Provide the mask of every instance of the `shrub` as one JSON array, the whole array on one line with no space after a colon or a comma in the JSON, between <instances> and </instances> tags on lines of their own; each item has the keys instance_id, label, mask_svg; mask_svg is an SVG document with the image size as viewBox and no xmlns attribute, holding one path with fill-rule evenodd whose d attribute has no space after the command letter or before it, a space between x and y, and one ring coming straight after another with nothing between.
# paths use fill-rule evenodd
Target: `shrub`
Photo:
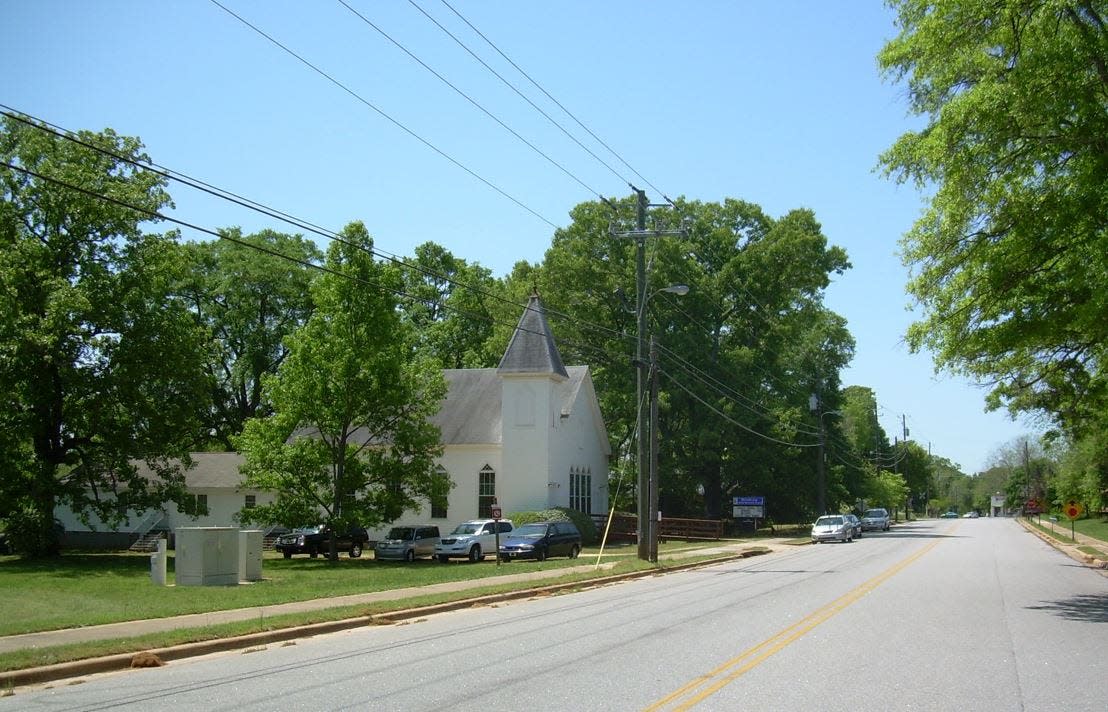
<instances>
[{"instance_id":1,"label":"shrub","mask_svg":"<svg viewBox=\"0 0 1108 712\"><path fill-rule=\"evenodd\" d=\"M598 539L596 528L590 516L581 512L566 508L558 507L550 509L512 513L508 516L516 527L529 523L547 521L572 521L581 533L583 545L591 545L596 543Z\"/></svg>"}]
</instances>

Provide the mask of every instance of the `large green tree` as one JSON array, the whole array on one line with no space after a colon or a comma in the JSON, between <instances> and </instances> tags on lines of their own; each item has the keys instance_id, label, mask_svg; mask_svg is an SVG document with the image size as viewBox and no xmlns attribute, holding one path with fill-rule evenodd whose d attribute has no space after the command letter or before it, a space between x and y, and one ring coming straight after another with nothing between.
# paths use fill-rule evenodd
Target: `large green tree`
<instances>
[{"instance_id":1,"label":"large green tree","mask_svg":"<svg viewBox=\"0 0 1108 712\"><path fill-rule=\"evenodd\" d=\"M929 348L935 352L937 365L991 384L990 406L1044 413L1069 430L1104 429L1108 410L1108 357L1108 130L1108 4L1102 1L891 0L898 15L899 34L881 52L878 60L889 78L905 82L912 112L924 118L924 127L904 134L880 159L888 173L903 181L913 181L930 193L929 205L903 241L905 261L915 269L908 289L924 308L924 318L909 329L908 338L913 349Z\"/></svg>"},{"instance_id":2,"label":"large green tree","mask_svg":"<svg viewBox=\"0 0 1108 712\"><path fill-rule=\"evenodd\" d=\"M853 345L842 319L822 306L822 295L832 275L849 267L844 251L828 243L811 211L796 210L774 219L749 202L729 199L719 204L680 200L670 209L655 210L651 220L659 227L686 227L685 237L649 237L646 252L648 331L657 338L660 375L660 496L663 513L718 516L729 513L726 503L730 494L764 494L783 516L798 516L815 508L816 428L808 411L808 398L815 388L825 395L827 409L835 409L839 369L848 361ZM584 203L572 210L573 224L557 232L541 266L518 265L508 282L508 291L540 288L566 362L591 365L616 452L635 452L636 417L634 355L636 330L636 247L634 239L612 237L611 225L619 232L636 223L634 197L610 204ZM661 290L676 283L690 287L685 297Z\"/></svg>"},{"instance_id":3,"label":"large green tree","mask_svg":"<svg viewBox=\"0 0 1108 712\"><path fill-rule=\"evenodd\" d=\"M162 178L129 162L144 159L140 141L111 132L79 132L76 139L99 148L100 152L45 131L35 123L8 116L0 125L0 260L0 433L0 514L20 549L33 556L58 553L53 510L63 503L82 515L94 513L107 523L119 522L129 509L145 509L172 500L190 514L196 501L185 494L183 475L170 459L185 455L199 434L200 407L209 386L203 370L204 337L173 290L181 276L182 254L172 235L147 235L140 229L151 213L171 204ZM139 476L134 461L146 460L155 476Z\"/></svg>"},{"instance_id":4,"label":"large green tree","mask_svg":"<svg viewBox=\"0 0 1108 712\"><path fill-rule=\"evenodd\" d=\"M238 227L222 231L223 239L186 244L189 270L181 290L195 318L210 334L213 349L208 369L213 389L206 424L212 440L225 449L232 449L232 438L240 433L246 420L260 413L263 377L276 371L287 355L286 337L305 322L311 312L310 284L315 272L309 267L322 261L322 253L313 243L299 235L289 235L266 229L244 237Z\"/></svg>"},{"instance_id":5,"label":"large green tree","mask_svg":"<svg viewBox=\"0 0 1108 712\"><path fill-rule=\"evenodd\" d=\"M447 389L438 363L413 349L415 337L399 316L397 297L403 284L397 268L377 262L372 255L372 240L361 223L351 223L328 250L324 273L312 283L314 310L308 322L287 339L289 353L274 375L264 378L264 396L270 415L249 420L237 444L245 457L245 485L276 493L276 502L241 511L242 521L294 526L323 521L337 531L354 524L371 527L388 522L432 499L446 495L450 485L434 464L441 451L439 431L430 420L439 407Z\"/></svg>"}]
</instances>

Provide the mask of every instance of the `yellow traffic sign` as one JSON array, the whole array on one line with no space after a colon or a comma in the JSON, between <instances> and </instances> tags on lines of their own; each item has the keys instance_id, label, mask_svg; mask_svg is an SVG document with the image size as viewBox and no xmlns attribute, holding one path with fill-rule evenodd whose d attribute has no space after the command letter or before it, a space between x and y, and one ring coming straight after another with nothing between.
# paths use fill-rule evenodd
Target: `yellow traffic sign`
<instances>
[{"instance_id":1,"label":"yellow traffic sign","mask_svg":"<svg viewBox=\"0 0 1108 712\"><path fill-rule=\"evenodd\" d=\"M1063 508L1063 512L1068 519L1074 520L1080 517L1083 511L1083 506L1075 500L1068 500Z\"/></svg>"}]
</instances>

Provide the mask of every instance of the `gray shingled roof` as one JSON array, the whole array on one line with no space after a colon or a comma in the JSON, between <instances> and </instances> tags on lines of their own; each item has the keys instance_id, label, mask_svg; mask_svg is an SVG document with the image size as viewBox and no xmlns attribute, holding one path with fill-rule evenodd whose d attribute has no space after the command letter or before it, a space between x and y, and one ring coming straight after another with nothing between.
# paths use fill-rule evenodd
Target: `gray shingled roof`
<instances>
[{"instance_id":1,"label":"gray shingled roof","mask_svg":"<svg viewBox=\"0 0 1108 712\"><path fill-rule=\"evenodd\" d=\"M544 373L569 378L554 340L541 301L537 294L533 293L497 369L500 374L523 373Z\"/></svg>"},{"instance_id":2,"label":"gray shingled roof","mask_svg":"<svg viewBox=\"0 0 1108 712\"><path fill-rule=\"evenodd\" d=\"M431 420L441 429L443 445L502 443L502 399L501 386L502 380L498 369L460 369L443 371L448 384L448 392L439 411ZM560 412L568 416L588 370L587 366L573 366L563 370L568 380L560 390L562 395Z\"/></svg>"},{"instance_id":3,"label":"gray shingled roof","mask_svg":"<svg viewBox=\"0 0 1108 712\"><path fill-rule=\"evenodd\" d=\"M457 369L443 370L448 386L448 392L438 413L432 418L432 422L439 427L442 434L441 440L442 444L484 444L501 442L501 379L495 368L480 369Z\"/></svg>"}]
</instances>

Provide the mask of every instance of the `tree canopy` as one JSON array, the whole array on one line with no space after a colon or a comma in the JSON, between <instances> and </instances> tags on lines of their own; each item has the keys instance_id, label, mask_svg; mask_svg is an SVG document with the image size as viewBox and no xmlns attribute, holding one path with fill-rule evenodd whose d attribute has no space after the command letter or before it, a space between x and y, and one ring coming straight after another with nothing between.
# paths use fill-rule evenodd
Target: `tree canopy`
<instances>
[{"instance_id":1,"label":"tree canopy","mask_svg":"<svg viewBox=\"0 0 1108 712\"><path fill-rule=\"evenodd\" d=\"M798 209L774 219L749 202L729 199L719 204L679 200L671 209L655 210L658 225L686 225L686 236L650 238L648 249L647 317L649 333L657 338L660 376L661 510L673 514L721 516L729 494L762 494L773 498L782 516L802 517L814 511L817 427L808 411L808 398L815 389L824 394L830 410L835 408L839 369L849 360L854 345L842 319L822 306L822 295L832 276L850 267L843 249L828 244L812 212ZM579 204L572 212L573 224L557 232L541 266L519 265L507 282L510 295L537 286L546 303L565 361L591 364L609 431L616 441L613 450L627 452L636 431L635 370L631 364L635 351L636 247L633 240L612 237L609 224L633 224L636 202L632 197L618 202L618 214L601 202ZM661 291L675 283L690 287L685 297Z\"/></svg>"},{"instance_id":2,"label":"tree canopy","mask_svg":"<svg viewBox=\"0 0 1108 712\"><path fill-rule=\"evenodd\" d=\"M287 355L286 338L306 321L311 312L310 284L314 274L309 265L322 261L322 254L312 242L301 237L265 230L244 237L237 227L222 231L223 239L185 244L189 267L181 290L197 322L207 331L213 347L208 369L213 389L205 425L216 446L231 450L233 437L240 434L246 419L260 414L263 377L276 371Z\"/></svg>"},{"instance_id":3,"label":"tree canopy","mask_svg":"<svg viewBox=\"0 0 1108 712\"><path fill-rule=\"evenodd\" d=\"M197 436L204 397L210 386L204 372L205 340L173 289L181 277L182 255L173 235L151 235L141 231L151 214L170 204L162 176L135 166L144 157L140 141L111 132L80 132L72 142L20 118L5 117L0 127L0 287L0 449L5 472L0 481L0 513L19 549L31 555L49 555L58 552L53 520L55 505L65 504L83 516L94 514L108 524L120 521L129 509L143 509L173 499L187 512L196 500L185 495L183 475L170 459L185 456ZM134 461L146 461L153 476L140 475Z\"/></svg>"},{"instance_id":4,"label":"tree canopy","mask_svg":"<svg viewBox=\"0 0 1108 712\"><path fill-rule=\"evenodd\" d=\"M888 78L906 83L911 111L925 119L925 127L904 134L880 159L887 173L902 181L912 181L930 193L929 205L903 241L904 257L914 272L908 289L924 308L924 316L907 333L912 348L934 350L937 365L992 384L989 406L1045 414L1070 432L1108 425L1108 383L1105 370L1108 341L1108 104L1108 27L1104 2L995 2L983 0L892 0L901 32L883 48L878 59Z\"/></svg>"}]
</instances>

